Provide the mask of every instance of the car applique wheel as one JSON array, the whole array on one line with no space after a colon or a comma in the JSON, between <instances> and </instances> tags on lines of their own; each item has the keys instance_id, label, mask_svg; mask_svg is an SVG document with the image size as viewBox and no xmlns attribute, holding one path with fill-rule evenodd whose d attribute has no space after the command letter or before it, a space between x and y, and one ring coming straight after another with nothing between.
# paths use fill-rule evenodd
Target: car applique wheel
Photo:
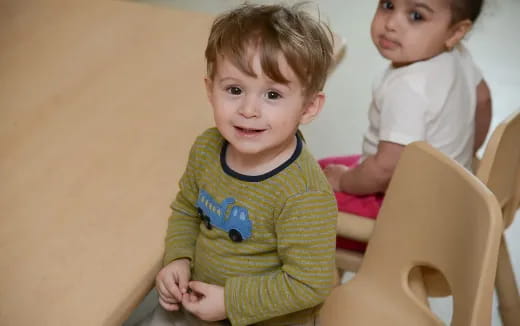
<instances>
[{"instance_id":1,"label":"car applique wheel","mask_svg":"<svg viewBox=\"0 0 520 326\"><path fill-rule=\"evenodd\" d=\"M211 231L212 227L210 220L207 216L203 216L202 218L203 220L203 222L209 231L210 229Z\"/></svg>"},{"instance_id":2,"label":"car applique wheel","mask_svg":"<svg viewBox=\"0 0 520 326\"><path fill-rule=\"evenodd\" d=\"M230 239L235 242L241 242L243 240L242 236L239 231L235 230L237 229L234 229L230 230L228 234L229 234Z\"/></svg>"},{"instance_id":3,"label":"car applique wheel","mask_svg":"<svg viewBox=\"0 0 520 326\"><path fill-rule=\"evenodd\" d=\"M207 229L210 230L212 229L212 226L209 217L205 216L201 208L197 208L198 213Z\"/></svg>"}]
</instances>

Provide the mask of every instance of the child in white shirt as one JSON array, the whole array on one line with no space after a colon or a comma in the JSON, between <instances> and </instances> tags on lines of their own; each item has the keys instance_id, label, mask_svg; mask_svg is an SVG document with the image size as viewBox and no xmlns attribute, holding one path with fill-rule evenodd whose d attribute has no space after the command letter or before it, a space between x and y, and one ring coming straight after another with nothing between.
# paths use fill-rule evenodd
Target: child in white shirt
<instances>
[{"instance_id":1,"label":"child in white shirt","mask_svg":"<svg viewBox=\"0 0 520 326\"><path fill-rule=\"evenodd\" d=\"M402 151L407 144L416 141L426 141L470 170L474 154L486 139L491 117L491 101L489 89L480 72L473 62L469 53L460 42L471 28L481 11L483 0L381 0L371 24L371 37L380 54L392 62L373 89L373 98L369 111L369 127L364 137L361 156L337 157L322 159L320 163L330 183L335 191L339 210L375 219L384 195ZM365 245L338 238L338 247L363 251Z\"/></svg>"}]
</instances>

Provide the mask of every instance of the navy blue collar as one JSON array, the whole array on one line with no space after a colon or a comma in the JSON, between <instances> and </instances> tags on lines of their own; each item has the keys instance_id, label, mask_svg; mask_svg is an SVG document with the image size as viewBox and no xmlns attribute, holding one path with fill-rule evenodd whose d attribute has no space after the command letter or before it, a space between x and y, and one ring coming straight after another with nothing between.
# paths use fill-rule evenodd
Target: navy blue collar
<instances>
[{"instance_id":1,"label":"navy blue collar","mask_svg":"<svg viewBox=\"0 0 520 326\"><path fill-rule=\"evenodd\" d=\"M274 169L266 173L259 175L252 176L239 173L233 170L227 165L226 160L226 151L228 146L228 142L224 140L221 150L220 157L221 166L225 173L237 179L249 182L259 182L267 179L277 174L282 171L286 168L298 158L302 151L303 147L302 134L298 131L296 135L297 140L297 144L295 150L289 159Z\"/></svg>"}]
</instances>

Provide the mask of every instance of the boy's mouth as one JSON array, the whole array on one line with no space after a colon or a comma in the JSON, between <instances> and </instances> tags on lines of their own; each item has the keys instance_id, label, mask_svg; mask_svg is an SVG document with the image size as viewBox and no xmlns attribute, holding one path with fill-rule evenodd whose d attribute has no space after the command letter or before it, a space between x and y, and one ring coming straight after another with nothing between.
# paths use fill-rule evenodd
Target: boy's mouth
<instances>
[{"instance_id":1,"label":"boy's mouth","mask_svg":"<svg viewBox=\"0 0 520 326\"><path fill-rule=\"evenodd\" d=\"M247 128L243 127L235 126L235 129L242 134L249 135L255 135L260 133L264 131L265 131L265 129Z\"/></svg>"}]
</instances>

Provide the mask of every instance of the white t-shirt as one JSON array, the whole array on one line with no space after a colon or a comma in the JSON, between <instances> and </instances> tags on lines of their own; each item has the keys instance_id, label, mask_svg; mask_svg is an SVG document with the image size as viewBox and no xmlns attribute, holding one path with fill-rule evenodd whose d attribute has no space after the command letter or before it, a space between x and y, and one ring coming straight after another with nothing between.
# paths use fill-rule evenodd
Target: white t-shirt
<instances>
[{"instance_id":1,"label":"white t-shirt","mask_svg":"<svg viewBox=\"0 0 520 326\"><path fill-rule=\"evenodd\" d=\"M377 152L378 142L385 141L406 145L415 141L425 141L470 170L473 155L476 97L476 87L482 79L482 75L474 63L468 51L462 46L458 46L451 51L443 53L428 60L414 63L405 67L397 68L389 67L384 73L381 79L374 84L372 101L369 111L369 128L364 136L362 152L364 158Z\"/></svg>"}]
</instances>

